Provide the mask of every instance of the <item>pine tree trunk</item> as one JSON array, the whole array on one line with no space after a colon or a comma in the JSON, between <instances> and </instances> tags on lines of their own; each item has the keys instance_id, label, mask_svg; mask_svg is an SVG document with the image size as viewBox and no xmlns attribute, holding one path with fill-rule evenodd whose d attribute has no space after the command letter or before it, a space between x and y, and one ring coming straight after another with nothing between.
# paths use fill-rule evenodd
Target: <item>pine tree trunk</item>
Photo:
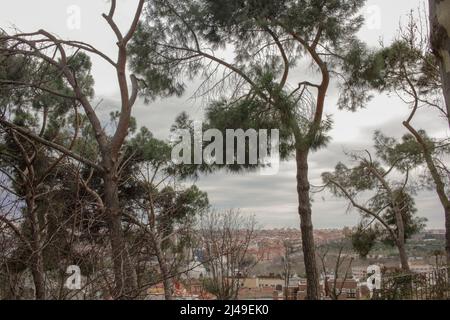
<instances>
[{"instance_id":1,"label":"pine tree trunk","mask_svg":"<svg viewBox=\"0 0 450 320\"><path fill-rule=\"evenodd\" d=\"M445 217L446 237L446 248L445 246L446 252L446 258L449 275L449 282L450 280L450 208L448 205L445 209Z\"/></svg>"},{"instance_id":2,"label":"pine tree trunk","mask_svg":"<svg viewBox=\"0 0 450 320\"><path fill-rule=\"evenodd\" d=\"M434 53L438 59L440 68L443 88L443 92L446 104L447 116L449 119L449 127L450 125L450 0L429 0L431 33L431 44ZM444 207L445 215L446 237L446 247L447 267L450 267L450 201L446 194L442 183L437 183L437 188L438 194ZM437 173L432 171L434 174L435 182L437 179Z\"/></svg>"},{"instance_id":3,"label":"pine tree trunk","mask_svg":"<svg viewBox=\"0 0 450 320\"><path fill-rule=\"evenodd\" d=\"M163 278L162 283L163 281L165 300L172 300L172 282L170 278L170 274L168 266L162 250L160 241L155 236L153 240L155 245L155 247L154 245L156 255L160 269L161 274Z\"/></svg>"},{"instance_id":4,"label":"pine tree trunk","mask_svg":"<svg viewBox=\"0 0 450 320\"><path fill-rule=\"evenodd\" d=\"M158 258L158 259L160 266L161 273L163 277L163 281L164 291L165 300L172 300L172 283L166 261L162 256L161 261L159 257ZM161 251L159 256L162 254Z\"/></svg>"},{"instance_id":5,"label":"pine tree trunk","mask_svg":"<svg viewBox=\"0 0 450 320\"><path fill-rule=\"evenodd\" d=\"M310 184L308 178L308 151L297 150L296 154L297 170L297 182L298 204L298 211L300 218L300 223L302 239L302 245L307 282L307 300L317 300L320 298L319 277L316 261L314 237L313 232L312 215L310 199Z\"/></svg>"},{"instance_id":6,"label":"pine tree trunk","mask_svg":"<svg viewBox=\"0 0 450 320\"><path fill-rule=\"evenodd\" d=\"M41 254L35 254L31 260L32 264L31 271L35 288L35 296L36 300L45 300L46 298L45 287L45 280L44 273L43 260ZM34 245L33 248L34 250Z\"/></svg>"},{"instance_id":7,"label":"pine tree trunk","mask_svg":"<svg viewBox=\"0 0 450 320\"><path fill-rule=\"evenodd\" d=\"M438 60L441 74L444 97L445 97L446 109L450 127L450 0L429 0L430 17L431 45L434 53Z\"/></svg>"},{"instance_id":8,"label":"pine tree trunk","mask_svg":"<svg viewBox=\"0 0 450 320\"><path fill-rule=\"evenodd\" d=\"M410 271L408 260L408 257L406 252L405 239L405 229L404 225L403 216L397 204L394 204L395 216L395 221L397 228L397 236L396 243L399 253L400 260L402 269L405 273L409 273Z\"/></svg>"},{"instance_id":9,"label":"pine tree trunk","mask_svg":"<svg viewBox=\"0 0 450 320\"><path fill-rule=\"evenodd\" d=\"M104 178L104 192L106 212L106 216L108 220L108 224L111 247L115 282L115 287L114 298L119 299L127 299L134 298L137 293L137 281L136 274L131 261L123 233L122 226L121 212L118 193L118 180L115 172L107 171Z\"/></svg>"},{"instance_id":10,"label":"pine tree trunk","mask_svg":"<svg viewBox=\"0 0 450 320\"><path fill-rule=\"evenodd\" d=\"M406 273L409 273L410 271L409 265L408 258L406 251L405 241L399 238L398 240L397 238L397 246L399 253L401 265L402 270Z\"/></svg>"},{"instance_id":11,"label":"pine tree trunk","mask_svg":"<svg viewBox=\"0 0 450 320\"><path fill-rule=\"evenodd\" d=\"M438 170L431 153L427 145L421 136L408 122L404 122L403 124L414 136L421 147L424 158L434 183L436 192L443 207L445 215L446 241L446 252L447 266L449 274L448 278L450 282L450 200L448 196L447 196L445 183Z\"/></svg>"}]
</instances>

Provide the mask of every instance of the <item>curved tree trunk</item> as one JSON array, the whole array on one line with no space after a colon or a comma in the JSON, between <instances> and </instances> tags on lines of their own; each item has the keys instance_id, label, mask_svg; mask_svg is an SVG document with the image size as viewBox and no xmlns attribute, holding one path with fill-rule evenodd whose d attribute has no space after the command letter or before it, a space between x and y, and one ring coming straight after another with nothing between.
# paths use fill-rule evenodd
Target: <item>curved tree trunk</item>
<instances>
[{"instance_id":1,"label":"curved tree trunk","mask_svg":"<svg viewBox=\"0 0 450 320\"><path fill-rule=\"evenodd\" d=\"M298 211L300 218L300 223L302 239L302 245L307 282L307 300L316 300L320 298L319 277L316 261L314 237L313 232L312 215L310 199L310 184L308 178L308 151L296 150L297 174Z\"/></svg>"},{"instance_id":2,"label":"curved tree trunk","mask_svg":"<svg viewBox=\"0 0 450 320\"><path fill-rule=\"evenodd\" d=\"M443 207L445 215L446 241L446 255L447 267L449 267L449 282L450 280L450 200L446 193L445 184L444 180L441 177L432 157L431 152L425 142L421 136L407 121L402 124L412 133L416 140L422 148L422 152L434 183L436 192Z\"/></svg>"}]
</instances>

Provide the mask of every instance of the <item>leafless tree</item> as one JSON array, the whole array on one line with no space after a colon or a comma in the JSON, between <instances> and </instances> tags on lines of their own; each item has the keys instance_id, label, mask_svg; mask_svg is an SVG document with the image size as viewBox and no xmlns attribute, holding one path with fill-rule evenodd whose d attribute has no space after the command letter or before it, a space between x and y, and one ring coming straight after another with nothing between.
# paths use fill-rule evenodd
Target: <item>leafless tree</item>
<instances>
[{"instance_id":1,"label":"leafless tree","mask_svg":"<svg viewBox=\"0 0 450 320\"><path fill-rule=\"evenodd\" d=\"M209 272L206 281L207 290L216 295L218 299L225 300L237 299L240 286L240 279L246 275L248 271L254 265L246 263L249 246L255 235L255 222L254 218L244 217L239 211L229 210L224 212L210 211L201 217L200 226L200 232L201 242L205 255L205 260L208 261L205 265Z\"/></svg>"},{"instance_id":2,"label":"leafless tree","mask_svg":"<svg viewBox=\"0 0 450 320\"><path fill-rule=\"evenodd\" d=\"M353 257L347 254L343 254L344 248L344 244L341 244L336 258L333 270L331 274L333 278L332 284L330 289L329 276L331 272L328 272L327 263L329 263L328 258L330 258L330 253L328 248L319 251L319 259L321 263L324 281L324 286L325 296L329 297L333 300L338 300L342 294L346 282L351 276L351 268L353 261ZM343 276L341 277L342 272L344 272Z\"/></svg>"}]
</instances>

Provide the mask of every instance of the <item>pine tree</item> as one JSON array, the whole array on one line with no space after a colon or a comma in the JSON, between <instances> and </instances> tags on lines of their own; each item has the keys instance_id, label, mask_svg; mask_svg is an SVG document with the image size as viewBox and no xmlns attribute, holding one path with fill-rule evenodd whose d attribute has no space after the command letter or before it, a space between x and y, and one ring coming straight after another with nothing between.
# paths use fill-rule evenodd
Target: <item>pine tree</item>
<instances>
[{"instance_id":1,"label":"pine tree","mask_svg":"<svg viewBox=\"0 0 450 320\"><path fill-rule=\"evenodd\" d=\"M298 213L300 217L304 257L308 283L308 299L318 299L320 294L318 273L315 255L308 169L308 158L310 153L326 145L329 139L326 134L331 126L331 119L326 114L326 98L331 78L336 74L341 87L340 107L352 110L362 107L369 97L364 89L371 79L372 71L365 60L372 53L355 37L364 20L358 13L366 1L360 0L336 1L300 1L288 0L266 1L227 1L204 0L196 2L184 1L152 1L147 8L148 19L139 26L130 51L133 70L147 81L149 90L153 89L152 84L170 84L173 89L182 92L184 85L183 79L173 77L183 72L188 77L203 76L204 82L197 92L197 96L212 98L213 102L208 109L208 127L254 129L263 128L280 130L282 155L286 158L295 154L297 170ZM292 76L304 61L311 62L320 81L305 77L299 82L293 83ZM221 58L223 50L234 53L232 61ZM155 80L154 73L160 75Z\"/></svg>"}]
</instances>

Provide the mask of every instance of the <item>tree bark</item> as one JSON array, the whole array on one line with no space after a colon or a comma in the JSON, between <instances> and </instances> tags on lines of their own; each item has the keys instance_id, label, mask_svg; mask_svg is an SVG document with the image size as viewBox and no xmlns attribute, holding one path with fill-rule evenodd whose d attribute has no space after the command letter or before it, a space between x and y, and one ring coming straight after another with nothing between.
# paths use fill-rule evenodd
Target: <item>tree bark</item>
<instances>
[{"instance_id":1,"label":"tree bark","mask_svg":"<svg viewBox=\"0 0 450 320\"><path fill-rule=\"evenodd\" d=\"M446 237L446 258L447 266L449 269L448 273L449 272L450 273L450 208L448 205L445 209L445 217ZM449 282L450 280L450 274L449 275Z\"/></svg>"},{"instance_id":2,"label":"tree bark","mask_svg":"<svg viewBox=\"0 0 450 320\"><path fill-rule=\"evenodd\" d=\"M35 288L35 299L38 300L45 300L46 298L45 287L45 281L44 272L43 261L41 253L37 252L33 255L33 256L31 260L32 265L31 268L32 275ZM33 243L33 245L33 250L35 247ZM34 250L38 250L37 248Z\"/></svg>"},{"instance_id":3,"label":"tree bark","mask_svg":"<svg viewBox=\"0 0 450 320\"><path fill-rule=\"evenodd\" d=\"M405 121L403 124L413 135L421 147L424 158L434 183L436 192L443 207L445 215L446 241L446 256L447 266L450 273L450 200L446 193L445 184L435 164L430 151L426 143L423 139L421 135L411 126L409 122ZM450 274L449 275L449 281L450 279Z\"/></svg>"},{"instance_id":4,"label":"tree bark","mask_svg":"<svg viewBox=\"0 0 450 320\"><path fill-rule=\"evenodd\" d=\"M397 236L396 243L399 253L400 260L402 269L405 273L409 273L410 271L408 260L408 257L406 252L405 239L405 229L403 217L402 213L396 202L396 198L392 196L392 191L389 189L392 199L395 213L395 217L397 229Z\"/></svg>"},{"instance_id":5,"label":"tree bark","mask_svg":"<svg viewBox=\"0 0 450 320\"><path fill-rule=\"evenodd\" d=\"M35 288L35 298L38 300L46 300L45 283L45 273L42 244L40 223L36 212L34 195L28 194L26 201L28 214L31 227L31 248L34 252L31 252L31 271Z\"/></svg>"},{"instance_id":6,"label":"tree bark","mask_svg":"<svg viewBox=\"0 0 450 320\"><path fill-rule=\"evenodd\" d=\"M404 272L409 273L410 271L407 253L406 252L405 242L404 239L398 238L396 242L399 253L401 265L401 267Z\"/></svg>"},{"instance_id":7,"label":"tree bark","mask_svg":"<svg viewBox=\"0 0 450 320\"><path fill-rule=\"evenodd\" d=\"M134 298L137 294L137 280L136 273L133 267L126 244L121 224L122 220L118 192L118 179L114 169L112 175L110 170L106 170L104 177L104 191L106 215L109 229L114 273L115 283L115 290L112 296L117 299L127 299Z\"/></svg>"},{"instance_id":8,"label":"tree bark","mask_svg":"<svg viewBox=\"0 0 450 320\"><path fill-rule=\"evenodd\" d=\"M448 122L450 127L450 0L429 0L430 22L430 28L431 34L430 36L432 49L439 62L439 66L441 74L443 91L446 106Z\"/></svg>"},{"instance_id":9,"label":"tree bark","mask_svg":"<svg viewBox=\"0 0 450 320\"><path fill-rule=\"evenodd\" d=\"M172 282L170 278L169 269L165 258L162 250L160 241L158 239L154 239L154 243L155 245L154 247L160 270L163 280L164 292L165 300L172 300Z\"/></svg>"},{"instance_id":10,"label":"tree bark","mask_svg":"<svg viewBox=\"0 0 450 320\"><path fill-rule=\"evenodd\" d=\"M308 156L309 152L307 149L306 151L297 149L296 153L297 175L298 212L300 217L300 223L302 238L302 247L304 258L305 269L307 281L307 300L317 300L320 298L319 277L316 261L314 237L313 232L312 215L310 199L310 185L308 177Z\"/></svg>"}]
</instances>

